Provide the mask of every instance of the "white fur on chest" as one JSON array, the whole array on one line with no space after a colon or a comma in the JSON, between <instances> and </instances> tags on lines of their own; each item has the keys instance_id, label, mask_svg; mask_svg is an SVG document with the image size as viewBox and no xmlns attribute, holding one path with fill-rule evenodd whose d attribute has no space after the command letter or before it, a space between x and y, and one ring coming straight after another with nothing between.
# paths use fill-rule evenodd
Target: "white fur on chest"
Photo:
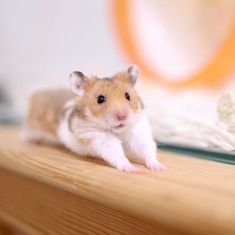
<instances>
[{"instance_id":1,"label":"white fur on chest","mask_svg":"<svg viewBox=\"0 0 235 235\"><path fill-rule=\"evenodd\" d=\"M72 114L74 107L72 100L66 106L67 110L63 119L60 124L58 131L58 136L60 140L67 148L81 156L87 156L99 157L103 159L113 166L124 171L133 171L134 167L127 158L128 153L140 159L144 160L146 166L152 169L161 169L162 165L156 160L156 144L153 139L150 126L145 115L141 114L136 121L129 126L125 131L118 133L114 133L102 130L99 126L96 127L83 119L76 118L76 128L71 129L69 122L70 115ZM81 143L81 139L89 140L87 144Z\"/></svg>"},{"instance_id":2,"label":"white fur on chest","mask_svg":"<svg viewBox=\"0 0 235 235\"><path fill-rule=\"evenodd\" d=\"M90 125L84 121L80 120L76 120L76 124L77 128L75 133L70 130L69 125L69 117L73 110L74 103L71 101L66 104L67 110L63 120L61 122L58 130L58 134L59 138L64 145L73 151L82 155L94 155L93 151L89 150L89 146L85 146L79 143L78 138L84 138L88 139L92 138L103 139L104 135L118 138L125 149L131 144L134 148L135 144L132 139L141 139L146 137L151 131L145 115L141 115L136 122L123 132L119 133L105 132L103 130L99 130L99 127L96 128L88 126ZM135 147L138 148L138 146Z\"/></svg>"}]
</instances>

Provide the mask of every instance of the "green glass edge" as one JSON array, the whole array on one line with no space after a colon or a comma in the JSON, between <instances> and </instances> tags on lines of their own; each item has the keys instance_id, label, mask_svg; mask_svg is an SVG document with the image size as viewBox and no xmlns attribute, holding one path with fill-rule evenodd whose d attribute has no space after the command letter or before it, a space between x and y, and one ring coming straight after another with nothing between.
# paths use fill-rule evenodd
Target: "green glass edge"
<instances>
[{"instance_id":1,"label":"green glass edge","mask_svg":"<svg viewBox=\"0 0 235 235\"><path fill-rule=\"evenodd\" d=\"M215 161L224 163L229 164L235 165L235 153L232 153L214 150L208 149L203 149L194 147L190 147L181 145L171 144L167 143L157 142L158 148L164 151L165 151L183 154L192 157L200 158L202 159Z\"/></svg>"}]
</instances>

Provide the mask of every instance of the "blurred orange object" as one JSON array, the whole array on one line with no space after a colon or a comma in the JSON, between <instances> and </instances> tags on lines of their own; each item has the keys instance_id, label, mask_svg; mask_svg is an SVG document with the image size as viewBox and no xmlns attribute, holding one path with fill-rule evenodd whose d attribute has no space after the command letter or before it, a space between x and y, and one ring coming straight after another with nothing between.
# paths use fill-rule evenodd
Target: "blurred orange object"
<instances>
[{"instance_id":1,"label":"blurred orange object","mask_svg":"<svg viewBox=\"0 0 235 235\"><path fill-rule=\"evenodd\" d=\"M226 82L232 77L230 76L235 70L235 23L233 20L230 33L228 33L223 41L222 46L220 46L214 55L206 61L206 63L195 73L185 77L180 78L180 80L169 80L164 76L156 71L151 67L150 63L143 58L142 54L139 49L136 40L136 38L133 32L133 28L131 20L130 7L131 6L130 1L124 0L113 0L112 5L113 18L116 32L117 32L117 36L123 50L128 58L133 62L139 65L143 75L147 78L155 81L159 84L172 88L183 88L195 86L202 87L209 87L213 89L217 88Z\"/></svg>"}]
</instances>

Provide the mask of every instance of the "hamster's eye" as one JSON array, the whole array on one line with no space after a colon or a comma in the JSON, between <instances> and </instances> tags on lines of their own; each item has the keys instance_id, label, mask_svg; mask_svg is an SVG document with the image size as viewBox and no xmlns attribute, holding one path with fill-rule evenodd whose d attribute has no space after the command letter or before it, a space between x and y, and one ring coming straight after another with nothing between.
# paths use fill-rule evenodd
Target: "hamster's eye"
<instances>
[{"instance_id":1,"label":"hamster's eye","mask_svg":"<svg viewBox=\"0 0 235 235\"><path fill-rule=\"evenodd\" d=\"M105 96L101 95L99 97L98 95L97 102L99 104L101 104L105 102L106 101Z\"/></svg>"},{"instance_id":2,"label":"hamster's eye","mask_svg":"<svg viewBox=\"0 0 235 235\"><path fill-rule=\"evenodd\" d=\"M129 93L126 92L125 94L125 98L129 101L130 101L130 97Z\"/></svg>"}]
</instances>

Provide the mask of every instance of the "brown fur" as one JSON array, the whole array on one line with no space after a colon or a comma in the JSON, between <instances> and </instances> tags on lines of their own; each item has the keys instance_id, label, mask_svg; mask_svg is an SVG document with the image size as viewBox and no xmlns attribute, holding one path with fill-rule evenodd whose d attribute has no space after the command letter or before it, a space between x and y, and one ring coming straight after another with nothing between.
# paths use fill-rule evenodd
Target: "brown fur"
<instances>
[{"instance_id":1,"label":"brown fur","mask_svg":"<svg viewBox=\"0 0 235 235\"><path fill-rule=\"evenodd\" d=\"M102 117L107 110L109 110L114 113L119 111L121 109L127 111L131 108L133 112L139 112L142 108L141 101L135 90L133 88L131 84L123 73L120 73L115 76L111 78L100 79L96 77L92 77L85 85L85 93L82 99L76 99L76 106L83 110L87 106L94 116L98 117ZM101 105L97 103L97 99L99 95L104 95L106 98L106 102ZM128 92L131 98L129 102L125 97L125 92Z\"/></svg>"},{"instance_id":2,"label":"brown fur","mask_svg":"<svg viewBox=\"0 0 235 235\"><path fill-rule=\"evenodd\" d=\"M91 140L88 138L81 138L77 140L83 145L88 145L89 144Z\"/></svg>"},{"instance_id":3,"label":"brown fur","mask_svg":"<svg viewBox=\"0 0 235 235\"><path fill-rule=\"evenodd\" d=\"M55 136L59 125L60 120L66 113L67 109L63 107L66 102L74 98L76 107L71 114L68 121L71 130L72 121L76 116L85 120L87 118L84 111L87 106L92 114L97 117L102 118L108 110L113 113L123 110L128 113L130 109L134 112L139 112L142 108L142 102L131 84L127 78L125 73L120 73L111 78L100 79L96 77L92 77L85 85L85 93L81 98L76 96L70 91L65 89L40 91L36 93L31 97L27 121L27 127L35 129L38 129ZM97 97L103 94L106 98L106 102L102 104L97 104ZM125 95L127 91L130 96L130 101L126 100ZM88 141L81 141L85 143Z\"/></svg>"},{"instance_id":4,"label":"brown fur","mask_svg":"<svg viewBox=\"0 0 235 235\"><path fill-rule=\"evenodd\" d=\"M56 135L57 130L59 123L60 115L62 111L64 104L75 96L70 90L63 89L59 89L57 90L49 90L41 91L37 92L31 96L26 124L28 128L37 129L44 131L53 135Z\"/></svg>"}]
</instances>

